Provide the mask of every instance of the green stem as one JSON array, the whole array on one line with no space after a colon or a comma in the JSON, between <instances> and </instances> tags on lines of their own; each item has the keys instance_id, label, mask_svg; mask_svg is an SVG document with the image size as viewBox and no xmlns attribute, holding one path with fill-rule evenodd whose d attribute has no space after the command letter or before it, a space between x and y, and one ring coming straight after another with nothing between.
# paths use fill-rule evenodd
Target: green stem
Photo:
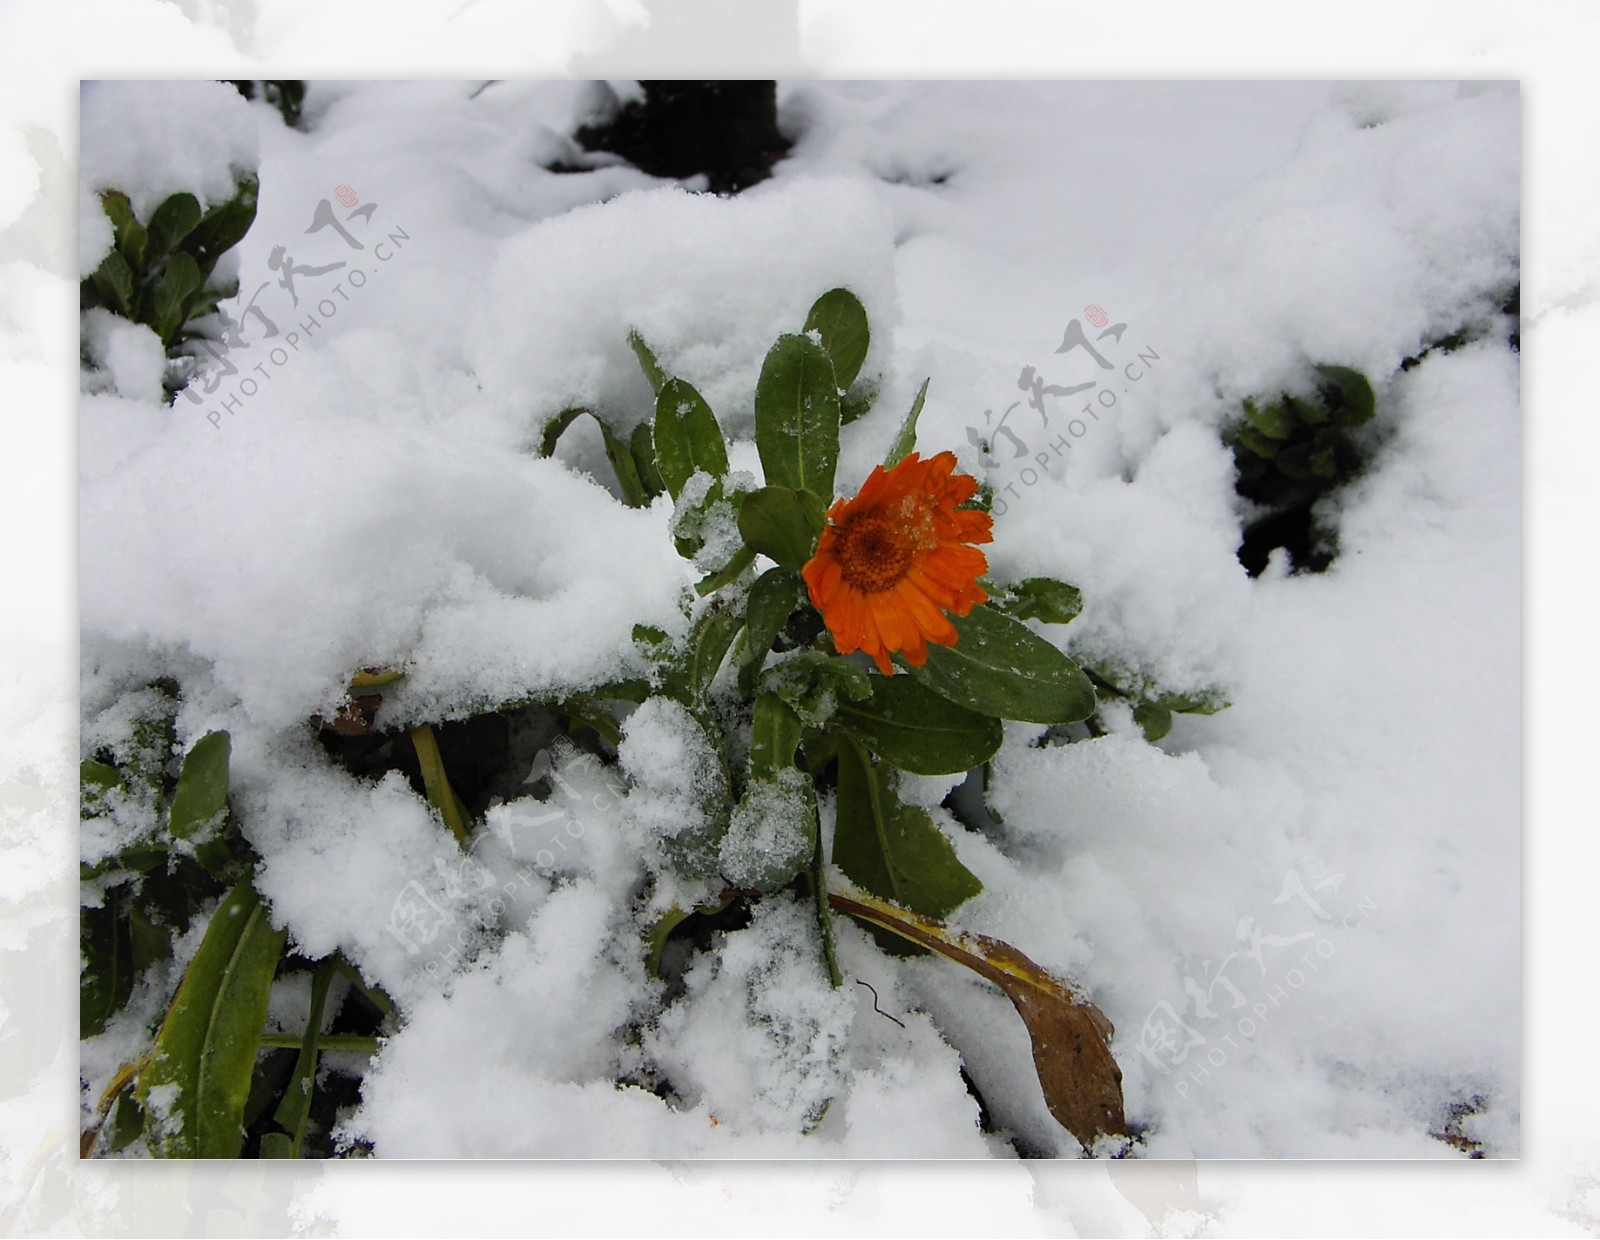
<instances>
[{"instance_id":1,"label":"green stem","mask_svg":"<svg viewBox=\"0 0 1600 1240\"><path fill-rule=\"evenodd\" d=\"M368 984L357 969L340 954L336 954L332 959L336 970L343 975L368 999L391 1020L397 1018L397 1011L393 1002L386 993L379 988Z\"/></svg>"},{"instance_id":2,"label":"green stem","mask_svg":"<svg viewBox=\"0 0 1600 1240\"><path fill-rule=\"evenodd\" d=\"M409 731L419 762L428 800L441 814L445 823L463 847L467 844L471 828L447 778L435 735L430 725L422 724Z\"/></svg>"},{"instance_id":3,"label":"green stem","mask_svg":"<svg viewBox=\"0 0 1600 1240\"><path fill-rule=\"evenodd\" d=\"M810 879L821 933L824 956L832 986L836 989L842 988L842 974L837 960L831 910L826 885L826 861L823 854L823 843L819 824L817 843L813 855Z\"/></svg>"}]
</instances>

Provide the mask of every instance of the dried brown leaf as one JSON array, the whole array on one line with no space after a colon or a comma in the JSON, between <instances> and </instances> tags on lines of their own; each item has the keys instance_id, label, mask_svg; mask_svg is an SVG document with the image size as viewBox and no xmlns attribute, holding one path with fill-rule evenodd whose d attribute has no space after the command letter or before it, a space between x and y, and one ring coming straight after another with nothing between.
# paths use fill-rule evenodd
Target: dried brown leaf
<instances>
[{"instance_id":1,"label":"dried brown leaf","mask_svg":"<svg viewBox=\"0 0 1600 1240\"><path fill-rule=\"evenodd\" d=\"M829 893L830 906L925 947L973 970L1000 988L1010 999L1030 1034L1036 1072L1052 1115L1087 1148L1101 1135L1127 1135L1121 1085L1122 1073L1108 1047L1114 1028L1104 1014L1066 982L1059 980L1009 944L982 935L953 931L939 922L858 891L849 895Z\"/></svg>"}]
</instances>

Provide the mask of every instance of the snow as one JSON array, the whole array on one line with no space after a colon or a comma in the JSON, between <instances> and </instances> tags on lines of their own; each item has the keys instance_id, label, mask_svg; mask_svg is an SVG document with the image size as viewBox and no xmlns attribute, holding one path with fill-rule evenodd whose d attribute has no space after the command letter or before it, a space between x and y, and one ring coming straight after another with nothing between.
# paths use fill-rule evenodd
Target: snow
<instances>
[{"instance_id":1,"label":"snow","mask_svg":"<svg viewBox=\"0 0 1600 1240\"><path fill-rule=\"evenodd\" d=\"M172 194L187 191L197 197L203 210L232 198L237 179L254 171L259 149L256 118L240 93L228 82L202 81L132 82L91 80L82 86L80 118L80 184L92 193L115 188L128 196L137 219L147 224L153 211Z\"/></svg>"},{"instance_id":2,"label":"snow","mask_svg":"<svg viewBox=\"0 0 1600 1240\"><path fill-rule=\"evenodd\" d=\"M852 923L838 924L843 990L829 988L808 906L777 895L689 963L678 995L645 970L642 934L675 902L709 894L666 874L667 848L699 850L711 885L753 878L780 818L741 811L715 841L728 774L689 711L657 696L624 720L619 789L574 750L553 757L554 791L497 804L465 859L427 803L399 776L363 782L329 763L303 724L336 705L359 667L404 668L383 706L385 727L455 718L534 695L554 700L646 669L631 640L636 623L684 637L696 569L672 550L672 503L622 507L594 430L576 422L549 461L529 451L548 417L581 403L626 431L650 413L651 392L627 343L631 328L717 412L735 469L753 468L751 395L765 350L827 289L846 284L867 304L879 402L844 433L838 485L847 494L881 458L923 377L933 375L918 448L950 448L997 487L994 577L1060 576L1083 589L1084 613L1069 626L1034 625L1069 652L1179 691L1217 690L1232 706L1149 745L1119 707L1108 736L1040 746L1042 728L1009 724L987 794L1003 823L974 833L940 806L956 779L905 778L904 798L929 809L986 889L955 916L1081 984L1114 1022L1128 1105L1146 1157L1455 1157L1430 1131L1454 1100L1483 1099L1473 1131L1497 1157L1519 1152L1519 374L1494 307L1517 276L1519 95L1507 84L794 83L781 96L800 143L770 182L732 200L696 195L619 167L558 176L539 168L588 103L577 84L469 84L317 83L302 134L217 84L95 84L84 91L83 178L152 204L179 187L213 201L259 159L262 214L240 250L240 371L263 375L163 409L152 340L100 318L87 323L101 377L81 401L81 597L86 745L137 669L181 678L180 746L219 726L234 736L234 798L274 921L308 957L340 949L403 1009L345 1129L384 1156L977 1157L1080 1153L1043 1106L1024 1029L998 991L942 960L888 958ZM1341 553L1328 574L1246 576L1235 557L1243 511L1217 429L1245 397L1302 382L1314 362L1361 367L1378 388L1380 445L1368 474L1330 505ZM1091 302L1128 324L1115 362L1156 354L1073 438L1063 426L1095 392L1055 404L1047 428L1017 383L1024 364L1055 385L1100 378L1091 359L1053 350ZM968 432L1015 401L1028 458L981 461ZM305 225L341 183L377 209L346 224L363 249ZM289 297L266 262L279 243L301 264L348 263ZM1487 338L1399 374L1399 361L1465 323ZM1177 1017L1199 1037L1180 1064L1149 1041ZM118 1027L84 1053L101 1081L130 1034ZM149 129L162 110L179 115L184 142ZM242 315L256 289L278 332ZM982 1132L965 1067L999 1131ZM83 261L109 241L97 226L83 231Z\"/></svg>"}]
</instances>

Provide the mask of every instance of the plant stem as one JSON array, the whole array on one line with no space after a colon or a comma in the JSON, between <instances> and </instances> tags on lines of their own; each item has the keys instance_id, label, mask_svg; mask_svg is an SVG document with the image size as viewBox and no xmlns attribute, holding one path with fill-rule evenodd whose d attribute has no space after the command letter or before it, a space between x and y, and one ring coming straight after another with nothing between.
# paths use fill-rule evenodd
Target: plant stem
<instances>
[{"instance_id":1,"label":"plant stem","mask_svg":"<svg viewBox=\"0 0 1600 1240\"><path fill-rule=\"evenodd\" d=\"M428 799L441 814L445 823L455 836L459 844L466 847L470 833L470 825L448 781L434 732L429 724L423 724L411 729L409 734L417 755Z\"/></svg>"}]
</instances>

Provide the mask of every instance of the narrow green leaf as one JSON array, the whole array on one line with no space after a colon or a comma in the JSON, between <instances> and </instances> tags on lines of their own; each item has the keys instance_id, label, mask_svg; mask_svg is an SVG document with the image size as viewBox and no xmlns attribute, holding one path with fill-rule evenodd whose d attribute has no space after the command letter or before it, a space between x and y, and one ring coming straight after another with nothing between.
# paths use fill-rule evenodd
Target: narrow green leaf
<instances>
[{"instance_id":1,"label":"narrow green leaf","mask_svg":"<svg viewBox=\"0 0 1600 1240\"><path fill-rule=\"evenodd\" d=\"M702 597L710 594L736 580L753 565L757 553L746 545L740 548L723 568L702 578L695 586L696 594Z\"/></svg>"},{"instance_id":2,"label":"narrow green leaf","mask_svg":"<svg viewBox=\"0 0 1600 1240\"><path fill-rule=\"evenodd\" d=\"M636 330L629 330L629 344L636 356L654 393L659 393L668 378L653 352Z\"/></svg>"},{"instance_id":3,"label":"narrow green leaf","mask_svg":"<svg viewBox=\"0 0 1600 1240\"><path fill-rule=\"evenodd\" d=\"M833 861L862 889L926 916L942 917L983 889L979 880L957 860L953 847L924 810L901 804L884 769L876 765L866 750L846 732L840 735L837 823L833 847Z\"/></svg>"},{"instance_id":4,"label":"narrow green leaf","mask_svg":"<svg viewBox=\"0 0 1600 1240\"><path fill-rule=\"evenodd\" d=\"M884 464L887 468L896 465L913 451L915 447L918 420L923 408L931 379L925 379L918 391L911 408L901 426Z\"/></svg>"},{"instance_id":5,"label":"narrow green leaf","mask_svg":"<svg viewBox=\"0 0 1600 1240\"><path fill-rule=\"evenodd\" d=\"M834 716L836 725L845 728L879 757L901 769L917 774L934 775L964 772L989 760L998 750L1004 735L999 720L957 706L906 675L872 677L872 696L863 702L840 701Z\"/></svg>"},{"instance_id":6,"label":"narrow green leaf","mask_svg":"<svg viewBox=\"0 0 1600 1240\"><path fill-rule=\"evenodd\" d=\"M266 1017L270 986L284 946L285 933L273 930L266 910L248 880L232 889L217 908L158 1034L155 1058L140 1076L135 1097L145 1113L147 1142L156 1154L167 1157L236 1158L243 1141L242 1119Z\"/></svg>"},{"instance_id":7,"label":"narrow green leaf","mask_svg":"<svg viewBox=\"0 0 1600 1240\"><path fill-rule=\"evenodd\" d=\"M1317 365L1316 370L1329 384L1335 399L1329 403L1334 404L1334 415L1341 424L1348 426L1362 424L1372 419L1376 412L1376 398L1371 384L1364 374L1349 367L1330 365Z\"/></svg>"},{"instance_id":8,"label":"narrow green leaf","mask_svg":"<svg viewBox=\"0 0 1600 1240\"><path fill-rule=\"evenodd\" d=\"M636 426L630 438L630 448L639 477L649 498L663 493L666 488L659 471L653 440L651 423L643 422Z\"/></svg>"},{"instance_id":9,"label":"narrow green leaf","mask_svg":"<svg viewBox=\"0 0 1600 1240\"><path fill-rule=\"evenodd\" d=\"M202 290L204 278L193 258L188 253L180 252L173 256L154 291L153 310L154 320L151 325L165 345L171 345L188 319L191 299Z\"/></svg>"},{"instance_id":10,"label":"narrow green leaf","mask_svg":"<svg viewBox=\"0 0 1600 1240\"><path fill-rule=\"evenodd\" d=\"M1076 663L1018 621L980 604L967 617L950 616L959 636L955 646L929 645L926 665L908 669L921 683L957 704L996 718L1051 724L1073 722L1088 718L1095 709L1094 688Z\"/></svg>"},{"instance_id":11,"label":"narrow green leaf","mask_svg":"<svg viewBox=\"0 0 1600 1240\"><path fill-rule=\"evenodd\" d=\"M838 390L846 390L853 384L869 351L870 335L867 313L859 299L847 289L835 288L822 295L811 307L803 329L805 333L817 332L822 346L832 363Z\"/></svg>"},{"instance_id":12,"label":"narrow green leaf","mask_svg":"<svg viewBox=\"0 0 1600 1240\"><path fill-rule=\"evenodd\" d=\"M728 467L725 439L713 412L698 391L686 381L674 378L665 381L658 391L653 432L657 465L667 490L676 499L695 472L703 471L715 477L727 475Z\"/></svg>"},{"instance_id":13,"label":"narrow green leaf","mask_svg":"<svg viewBox=\"0 0 1600 1240\"><path fill-rule=\"evenodd\" d=\"M612 466L619 485L624 503L629 507L640 508L647 506L648 497L630 446L602 419L595 417L601 430L605 453Z\"/></svg>"},{"instance_id":14,"label":"narrow green leaf","mask_svg":"<svg viewBox=\"0 0 1600 1240\"><path fill-rule=\"evenodd\" d=\"M541 457L548 458L553 455L560 437L579 417L591 412L584 407L569 407L561 411L548 420L544 425L541 437L539 453Z\"/></svg>"},{"instance_id":15,"label":"narrow green leaf","mask_svg":"<svg viewBox=\"0 0 1600 1240\"><path fill-rule=\"evenodd\" d=\"M82 959L80 978L80 1036L87 1037L103 1032L106 1024L123 1006L130 996L135 972L133 947L128 920L129 886L118 886L106 891L101 907L80 909L80 948Z\"/></svg>"},{"instance_id":16,"label":"narrow green leaf","mask_svg":"<svg viewBox=\"0 0 1600 1240\"><path fill-rule=\"evenodd\" d=\"M660 978L661 958L668 938L673 930L687 918L694 911L674 905L652 925L646 937L646 967L651 977Z\"/></svg>"},{"instance_id":17,"label":"narrow green leaf","mask_svg":"<svg viewBox=\"0 0 1600 1240\"><path fill-rule=\"evenodd\" d=\"M755 438L767 482L832 498L839 447L840 407L832 363L823 348L806 336L784 335L774 345L764 361L755 396Z\"/></svg>"},{"instance_id":18,"label":"narrow green leaf","mask_svg":"<svg viewBox=\"0 0 1600 1240\"><path fill-rule=\"evenodd\" d=\"M804 582L797 571L779 566L764 572L752 585L746 602L745 626L740 659L739 684L742 698L749 699L755 695L757 677L774 642L790 616L804 598Z\"/></svg>"},{"instance_id":19,"label":"narrow green leaf","mask_svg":"<svg viewBox=\"0 0 1600 1240\"><path fill-rule=\"evenodd\" d=\"M1235 429L1234 435L1240 445L1264 459L1272 460L1277 454L1283 443L1262 434L1251 425L1241 425Z\"/></svg>"},{"instance_id":20,"label":"narrow green leaf","mask_svg":"<svg viewBox=\"0 0 1600 1240\"><path fill-rule=\"evenodd\" d=\"M824 503L815 493L782 486L770 485L746 495L739 514L739 528L746 545L784 567L799 570L812 558L826 519Z\"/></svg>"},{"instance_id":21,"label":"narrow green leaf","mask_svg":"<svg viewBox=\"0 0 1600 1240\"><path fill-rule=\"evenodd\" d=\"M175 839L189 839L202 830L220 824L227 814L231 739L227 731L215 731L203 736L187 754L183 762L168 818L169 830Z\"/></svg>"},{"instance_id":22,"label":"narrow green leaf","mask_svg":"<svg viewBox=\"0 0 1600 1240\"><path fill-rule=\"evenodd\" d=\"M200 204L193 194L184 191L172 195L162 202L151 215L148 227L147 260L152 265L167 257L192 233L202 218Z\"/></svg>"},{"instance_id":23,"label":"narrow green leaf","mask_svg":"<svg viewBox=\"0 0 1600 1240\"><path fill-rule=\"evenodd\" d=\"M284 1130L284 1134L266 1134L275 1137L282 1136L282 1140L269 1143L265 1135L262 1141L262 1157L296 1158L300 1156L315 1084L319 1055L318 1041L327 994L335 969L331 957L321 963L313 978L309 1013L296 1064L288 1086L274 1116L275 1122Z\"/></svg>"}]
</instances>

